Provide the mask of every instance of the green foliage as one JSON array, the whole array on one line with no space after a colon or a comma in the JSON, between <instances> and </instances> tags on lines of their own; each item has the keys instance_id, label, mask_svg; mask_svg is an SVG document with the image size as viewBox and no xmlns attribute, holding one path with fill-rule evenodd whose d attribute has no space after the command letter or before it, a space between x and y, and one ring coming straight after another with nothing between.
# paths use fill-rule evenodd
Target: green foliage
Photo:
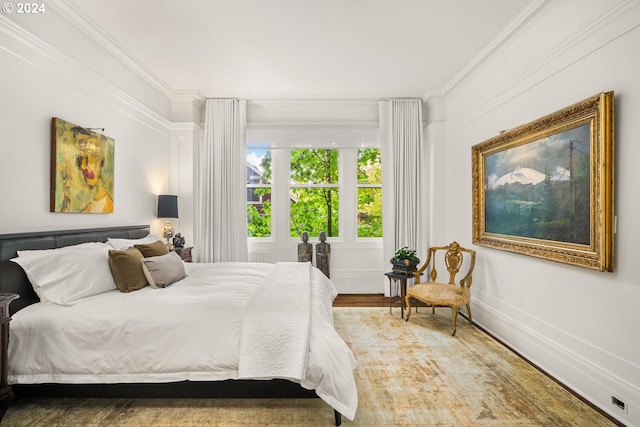
<instances>
[{"instance_id":1,"label":"green foliage","mask_svg":"<svg viewBox=\"0 0 640 427\"><path fill-rule=\"evenodd\" d=\"M381 184L382 174L381 164L380 149L374 148L369 148L367 149L362 149L358 150L358 170L357 179L359 184Z\"/></svg>"},{"instance_id":2,"label":"green foliage","mask_svg":"<svg viewBox=\"0 0 640 427\"><path fill-rule=\"evenodd\" d=\"M269 237L271 234L270 216L262 215L259 213L256 207L251 205L247 205L247 225L248 229L247 236L250 237Z\"/></svg>"},{"instance_id":3,"label":"green foliage","mask_svg":"<svg viewBox=\"0 0 640 427\"><path fill-rule=\"evenodd\" d=\"M418 257L417 258L416 250L408 247L403 247L396 250L394 256L393 260L396 261L401 261L406 259L412 261L418 262L420 261Z\"/></svg>"},{"instance_id":4,"label":"green foliage","mask_svg":"<svg viewBox=\"0 0 640 427\"><path fill-rule=\"evenodd\" d=\"M290 177L293 184L338 184L338 149L295 149L291 151L290 169L291 173Z\"/></svg>"},{"instance_id":5,"label":"green foliage","mask_svg":"<svg viewBox=\"0 0 640 427\"><path fill-rule=\"evenodd\" d=\"M317 236L320 231L325 231L328 237L336 237L339 233L339 192L337 186L339 182L338 170L339 149L295 149L290 151L290 181L292 186L290 196L290 236L297 237L306 231L311 236ZM358 187L358 237L382 237L382 192L380 187L381 181L380 149L359 149L358 154L358 183L372 186ZM271 201L266 201L261 208L251 204L247 205L248 237L269 237L271 233ZM263 170L262 179L264 183L272 181L272 152L268 149L260 165ZM259 187L254 189L255 194L262 194ZM270 190L263 189L265 195Z\"/></svg>"},{"instance_id":6,"label":"green foliage","mask_svg":"<svg viewBox=\"0 0 640 427\"><path fill-rule=\"evenodd\" d=\"M247 234L248 237L271 237L271 204L270 200L264 200L264 198L259 211L256 205L247 204L247 225L248 229ZM264 196L271 194L269 188L254 188L255 193Z\"/></svg>"},{"instance_id":7,"label":"green foliage","mask_svg":"<svg viewBox=\"0 0 640 427\"><path fill-rule=\"evenodd\" d=\"M297 237L304 231L308 232L310 236L317 236L320 231L325 231L328 237L334 237L338 236L339 225L337 212L339 208L338 190L334 188L293 188L291 191L292 198L290 204L290 236Z\"/></svg>"},{"instance_id":8,"label":"green foliage","mask_svg":"<svg viewBox=\"0 0 640 427\"><path fill-rule=\"evenodd\" d=\"M271 182L272 178L272 169L271 171L272 157L271 150L267 150L265 155L262 159L261 162L261 166L264 172L263 173L262 178L263 176L263 181L268 183Z\"/></svg>"},{"instance_id":9,"label":"green foliage","mask_svg":"<svg viewBox=\"0 0 640 427\"><path fill-rule=\"evenodd\" d=\"M339 204L338 189L334 186L329 187L301 188L292 188L291 192L290 215L290 236L295 237L300 236L302 232L307 231L310 235L315 236L321 231L325 231L328 237L337 237L339 232L338 215ZM290 164L290 177L292 185L299 184L333 185L338 184L338 149L296 149L291 151Z\"/></svg>"},{"instance_id":10,"label":"green foliage","mask_svg":"<svg viewBox=\"0 0 640 427\"><path fill-rule=\"evenodd\" d=\"M381 187L358 187L358 216L357 233L358 237L382 237L382 194ZM357 170L357 180L358 184L371 185L381 184L382 175L380 150L376 148L358 149Z\"/></svg>"},{"instance_id":11,"label":"green foliage","mask_svg":"<svg viewBox=\"0 0 640 427\"><path fill-rule=\"evenodd\" d=\"M381 188L366 188L358 188L358 237L382 237L382 193Z\"/></svg>"}]
</instances>

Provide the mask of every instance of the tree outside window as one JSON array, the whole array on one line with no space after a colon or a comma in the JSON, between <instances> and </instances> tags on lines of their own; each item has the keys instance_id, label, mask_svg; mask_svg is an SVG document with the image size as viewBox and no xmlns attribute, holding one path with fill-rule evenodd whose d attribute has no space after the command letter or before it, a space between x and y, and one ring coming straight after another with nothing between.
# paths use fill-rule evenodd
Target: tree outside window
<instances>
[{"instance_id":1,"label":"tree outside window","mask_svg":"<svg viewBox=\"0 0 640 427\"><path fill-rule=\"evenodd\" d=\"M247 161L246 165L247 177L247 237L271 237L271 181L272 177L271 168L271 154L270 150L262 148L255 148L247 147Z\"/></svg>"},{"instance_id":2,"label":"tree outside window","mask_svg":"<svg viewBox=\"0 0 640 427\"><path fill-rule=\"evenodd\" d=\"M358 198L358 212L357 233L358 237L382 237L382 170L381 165L380 150L376 148L359 149L357 163L358 170L357 174Z\"/></svg>"},{"instance_id":3,"label":"tree outside window","mask_svg":"<svg viewBox=\"0 0 640 427\"><path fill-rule=\"evenodd\" d=\"M339 149L292 149L290 155L290 237L297 237L306 231L312 236L318 235L321 231L325 231L328 237L337 237L339 233L339 192L338 159Z\"/></svg>"}]
</instances>

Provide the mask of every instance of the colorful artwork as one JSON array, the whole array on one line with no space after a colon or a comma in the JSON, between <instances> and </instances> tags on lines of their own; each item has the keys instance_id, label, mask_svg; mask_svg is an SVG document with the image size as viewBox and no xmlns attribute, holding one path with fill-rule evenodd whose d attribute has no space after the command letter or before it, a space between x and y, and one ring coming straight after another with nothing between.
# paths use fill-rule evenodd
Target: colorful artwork
<instances>
[{"instance_id":1,"label":"colorful artwork","mask_svg":"<svg viewBox=\"0 0 640 427\"><path fill-rule=\"evenodd\" d=\"M590 122L562 132L556 133L534 141L485 156L485 232L589 245L590 241L590 184L591 147Z\"/></svg>"},{"instance_id":2,"label":"colorful artwork","mask_svg":"<svg viewBox=\"0 0 640 427\"><path fill-rule=\"evenodd\" d=\"M52 118L51 164L51 189L50 212L101 213L112 213L114 208L113 196L114 192L114 139L58 118Z\"/></svg>"},{"instance_id":3,"label":"colorful artwork","mask_svg":"<svg viewBox=\"0 0 640 427\"><path fill-rule=\"evenodd\" d=\"M614 225L614 92L603 92L541 118L508 131L472 147L472 178L473 240L475 244L603 271L613 271Z\"/></svg>"}]
</instances>

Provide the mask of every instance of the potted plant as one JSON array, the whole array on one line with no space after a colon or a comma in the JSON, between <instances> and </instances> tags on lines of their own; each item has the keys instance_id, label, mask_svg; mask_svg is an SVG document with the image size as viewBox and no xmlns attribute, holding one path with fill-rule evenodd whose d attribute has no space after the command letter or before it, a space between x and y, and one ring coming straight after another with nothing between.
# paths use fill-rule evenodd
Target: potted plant
<instances>
[{"instance_id":1,"label":"potted plant","mask_svg":"<svg viewBox=\"0 0 640 427\"><path fill-rule=\"evenodd\" d=\"M417 266L420 261L416 254L416 250L408 247L403 247L396 250L393 258L390 260L393 265L393 270L400 272L411 272L416 270Z\"/></svg>"}]
</instances>

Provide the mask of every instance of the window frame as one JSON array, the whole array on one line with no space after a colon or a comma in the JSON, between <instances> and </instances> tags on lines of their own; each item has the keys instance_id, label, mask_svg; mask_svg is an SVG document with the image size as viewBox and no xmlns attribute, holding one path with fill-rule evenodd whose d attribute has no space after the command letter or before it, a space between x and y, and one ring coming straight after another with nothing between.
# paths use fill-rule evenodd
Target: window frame
<instances>
[{"instance_id":1,"label":"window frame","mask_svg":"<svg viewBox=\"0 0 640 427\"><path fill-rule=\"evenodd\" d=\"M256 146L266 147L271 151L272 161L271 168L272 172L271 187L271 237L247 237L252 244L270 243L282 248L301 241L299 237L290 236L290 204L289 199L291 189L297 187L316 188L333 187L339 191L338 237L327 237L327 242L361 245L379 245L384 237L358 237L358 188L362 186L373 186L382 189L382 184L358 184L357 175L357 158L358 150L364 148L380 148L379 144L337 146L329 144L289 145L285 146L276 144L260 143L248 143L247 147ZM295 149L338 149L338 184L292 184L290 178L290 152ZM310 236L310 241L315 242L319 236ZM283 199L287 200L283 209L282 202L277 202Z\"/></svg>"},{"instance_id":2,"label":"window frame","mask_svg":"<svg viewBox=\"0 0 640 427\"><path fill-rule=\"evenodd\" d=\"M270 220L269 218L271 232L269 236L259 237L249 236L248 229L249 222L247 217L247 239L258 239L268 241L269 239L273 239L273 197L273 178L271 181L266 183L246 183L246 187L247 191L245 200L247 208L245 210L250 206L255 205L264 205L263 195L259 196L260 201L249 201L249 190L262 188L266 188L271 196L271 206ZM248 144L245 150L246 154L251 150L261 148L268 151L271 149L260 144ZM246 161L246 166L248 170L250 163ZM250 169L256 168L253 164ZM246 181L250 181L248 177Z\"/></svg>"},{"instance_id":3,"label":"window frame","mask_svg":"<svg viewBox=\"0 0 640 427\"><path fill-rule=\"evenodd\" d=\"M355 222L356 232L356 238L365 240L374 239L380 239L384 236L377 236L371 237L359 236L359 221L357 217L359 213L358 199L359 197L359 190L362 188L376 188L380 190L382 198L382 176L379 183L360 183L357 177L358 163L357 163L359 151L365 149L378 149L380 156L380 168L382 168L381 154L381 147L359 147L356 152L356 195L355 193L356 201L356 218ZM383 215L381 211L381 220L384 221ZM381 232L383 231L381 227Z\"/></svg>"}]
</instances>

